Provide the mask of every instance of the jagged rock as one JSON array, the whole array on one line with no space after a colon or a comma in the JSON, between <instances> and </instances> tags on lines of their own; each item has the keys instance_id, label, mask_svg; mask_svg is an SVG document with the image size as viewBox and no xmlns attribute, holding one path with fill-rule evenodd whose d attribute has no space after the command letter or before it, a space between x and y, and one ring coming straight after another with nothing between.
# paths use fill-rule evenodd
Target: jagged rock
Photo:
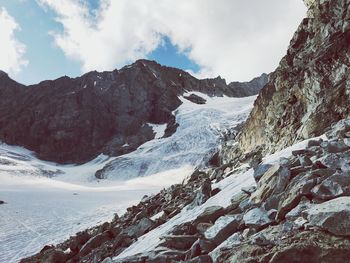
<instances>
[{"instance_id":1,"label":"jagged rock","mask_svg":"<svg viewBox=\"0 0 350 263\"><path fill-rule=\"evenodd\" d=\"M329 200L342 195L349 195L350 193L350 174L348 173L336 173L323 181L320 185L315 186L312 190L313 197L324 200Z\"/></svg>"},{"instance_id":2,"label":"jagged rock","mask_svg":"<svg viewBox=\"0 0 350 263\"><path fill-rule=\"evenodd\" d=\"M343 152L349 149L349 145L348 147L343 141L330 141L332 142L328 142L326 147L327 152L332 153L338 153Z\"/></svg>"},{"instance_id":3,"label":"jagged rock","mask_svg":"<svg viewBox=\"0 0 350 263\"><path fill-rule=\"evenodd\" d=\"M91 252L94 249L100 246L105 242L109 240L109 238L106 234L102 233L92 237L84 244L80 250L79 254L80 256L84 256Z\"/></svg>"},{"instance_id":4,"label":"jagged rock","mask_svg":"<svg viewBox=\"0 0 350 263\"><path fill-rule=\"evenodd\" d=\"M256 228L258 229L266 226L272 223L273 222L268 216L268 215L267 211L262 208L254 208L250 210L243 216L243 220L246 226Z\"/></svg>"},{"instance_id":5,"label":"jagged rock","mask_svg":"<svg viewBox=\"0 0 350 263\"><path fill-rule=\"evenodd\" d=\"M307 148L315 147L315 146L317 147L321 145L319 144L321 144L323 140L321 139L317 140L309 140L307 144Z\"/></svg>"},{"instance_id":6,"label":"jagged rock","mask_svg":"<svg viewBox=\"0 0 350 263\"><path fill-rule=\"evenodd\" d=\"M260 232L256 234L251 237L251 239L250 243L255 245L262 246L267 246L272 244L265 236L263 233Z\"/></svg>"},{"instance_id":7,"label":"jagged rock","mask_svg":"<svg viewBox=\"0 0 350 263\"><path fill-rule=\"evenodd\" d=\"M290 170L291 176L292 178L297 176L300 175L300 174L305 172L308 171L308 168L305 167L300 165L301 166L296 166L291 168Z\"/></svg>"},{"instance_id":8,"label":"jagged rock","mask_svg":"<svg viewBox=\"0 0 350 263\"><path fill-rule=\"evenodd\" d=\"M214 225L208 229L207 230L204 234L206 238L212 240L218 245L220 244L230 236L237 231L240 224L242 220L242 215L224 215L226 216L222 216L216 220Z\"/></svg>"},{"instance_id":9,"label":"jagged rock","mask_svg":"<svg viewBox=\"0 0 350 263\"><path fill-rule=\"evenodd\" d=\"M223 215L224 215L224 208L220 206L212 206L205 208L205 210L194 220L194 224L203 223L214 223L216 220L218 218Z\"/></svg>"},{"instance_id":10,"label":"jagged rock","mask_svg":"<svg viewBox=\"0 0 350 263\"><path fill-rule=\"evenodd\" d=\"M197 232L197 230L195 226L191 222L187 222L176 226L175 227L171 233L174 235L195 235Z\"/></svg>"},{"instance_id":11,"label":"jagged rock","mask_svg":"<svg viewBox=\"0 0 350 263\"><path fill-rule=\"evenodd\" d=\"M50 249L45 251L41 260L40 259L40 263L65 263L67 260L67 256L62 250L56 249Z\"/></svg>"},{"instance_id":12,"label":"jagged rock","mask_svg":"<svg viewBox=\"0 0 350 263\"><path fill-rule=\"evenodd\" d=\"M251 186L249 187L244 187L240 190L243 192L249 195L251 195L255 190L256 192L256 186Z\"/></svg>"},{"instance_id":13,"label":"jagged rock","mask_svg":"<svg viewBox=\"0 0 350 263\"><path fill-rule=\"evenodd\" d=\"M338 197L338 198L328 201L324 203L315 205L307 210L308 220L310 225L317 226L334 234L340 236L350 236L350 220L349 222L350 214L350 197Z\"/></svg>"},{"instance_id":14,"label":"jagged rock","mask_svg":"<svg viewBox=\"0 0 350 263\"><path fill-rule=\"evenodd\" d=\"M204 235L204 234L207 230L209 228L213 226L213 224L211 223L200 223L198 224L197 224L196 228L198 232L199 233L203 235Z\"/></svg>"},{"instance_id":15,"label":"jagged rock","mask_svg":"<svg viewBox=\"0 0 350 263\"><path fill-rule=\"evenodd\" d=\"M213 250L217 245L214 242L214 241L201 238L200 238L193 244L190 250L190 258L193 258L199 255L206 254L207 254Z\"/></svg>"},{"instance_id":16,"label":"jagged rock","mask_svg":"<svg viewBox=\"0 0 350 263\"><path fill-rule=\"evenodd\" d=\"M250 209L251 208L256 207L259 205L254 203L249 199L244 199L239 205L238 207L240 211L244 212Z\"/></svg>"},{"instance_id":17,"label":"jagged rock","mask_svg":"<svg viewBox=\"0 0 350 263\"><path fill-rule=\"evenodd\" d=\"M254 175L253 175L256 182L258 182L260 179L272 166L271 164L261 164L257 166L255 170L254 168Z\"/></svg>"},{"instance_id":18,"label":"jagged rock","mask_svg":"<svg viewBox=\"0 0 350 263\"><path fill-rule=\"evenodd\" d=\"M258 204L264 202L268 197L272 195L281 193L285 188L288 183L290 178L290 174L289 170L285 167L278 165L274 165L268 169L266 173L262 176L257 185L257 189L251 196L250 200L253 202Z\"/></svg>"},{"instance_id":19,"label":"jagged rock","mask_svg":"<svg viewBox=\"0 0 350 263\"><path fill-rule=\"evenodd\" d=\"M282 193L277 195L273 195L267 198L265 202L262 205L263 208L267 211L271 210L272 209L277 209L278 207L279 202L281 198Z\"/></svg>"},{"instance_id":20,"label":"jagged rock","mask_svg":"<svg viewBox=\"0 0 350 263\"><path fill-rule=\"evenodd\" d=\"M338 138L349 137L345 134L350 131L350 120L348 119L344 119L332 124L331 130L326 133L326 134L329 139Z\"/></svg>"},{"instance_id":21,"label":"jagged rock","mask_svg":"<svg viewBox=\"0 0 350 263\"><path fill-rule=\"evenodd\" d=\"M313 163L310 159L309 157L305 156L299 156L299 159L301 166L306 167L311 166Z\"/></svg>"},{"instance_id":22,"label":"jagged rock","mask_svg":"<svg viewBox=\"0 0 350 263\"><path fill-rule=\"evenodd\" d=\"M327 167L333 169L340 169L347 164L346 160L343 158L338 154L331 153L319 159L320 162Z\"/></svg>"},{"instance_id":23,"label":"jagged rock","mask_svg":"<svg viewBox=\"0 0 350 263\"><path fill-rule=\"evenodd\" d=\"M160 238L164 241L162 242L161 242L160 246L168 247L169 248L179 250L185 250L189 249L198 238L197 236L183 235L176 235L178 236L172 235L167 235Z\"/></svg>"},{"instance_id":24,"label":"jagged rock","mask_svg":"<svg viewBox=\"0 0 350 263\"><path fill-rule=\"evenodd\" d=\"M300 217L304 215L304 212L312 206L312 205L309 200L304 197L303 197L298 205L288 212L285 217L288 220L293 221Z\"/></svg>"},{"instance_id":25,"label":"jagged rock","mask_svg":"<svg viewBox=\"0 0 350 263\"><path fill-rule=\"evenodd\" d=\"M210 179L207 178L202 184L201 188L197 191L194 199L190 205L188 206L191 207L193 207L192 208L203 204L204 203L210 198L212 190L211 187L211 183Z\"/></svg>"},{"instance_id":26,"label":"jagged rock","mask_svg":"<svg viewBox=\"0 0 350 263\"><path fill-rule=\"evenodd\" d=\"M197 104L205 104L206 102L207 101L203 98L197 95L193 94L192 94L188 96L184 96L184 98L188 100Z\"/></svg>"},{"instance_id":27,"label":"jagged rock","mask_svg":"<svg viewBox=\"0 0 350 263\"><path fill-rule=\"evenodd\" d=\"M228 250L237 245L241 244L243 236L238 232L236 233L235 233L228 238L222 243L218 246L212 251L209 254L213 260L213 262L218 262L217 259L221 254L222 252L222 250Z\"/></svg>"},{"instance_id":28,"label":"jagged rock","mask_svg":"<svg viewBox=\"0 0 350 263\"><path fill-rule=\"evenodd\" d=\"M143 218L135 225L133 225L122 231L122 233L126 233L131 237L138 237L142 235L146 232L153 226L154 226L154 221L151 220L147 218Z\"/></svg>"},{"instance_id":29,"label":"jagged rock","mask_svg":"<svg viewBox=\"0 0 350 263\"><path fill-rule=\"evenodd\" d=\"M283 194L279 203L277 216L276 217L277 220L283 220L286 214L291 210L298 205L303 195L309 194L313 186L315 186L317 182L317 176L309 173L305 173L307 174L297 176L297 177L293 178Z\"/></svg>"},{"instance_id":30,"label":"jagged rock","mask_svg":"<svg viewBox=\"0 0 350 263\"><path fill-rule=\"evenodd\" d=\"M278 68L269 78L269 82L265 85L255 103L254 107L239 136L239 145L243 152L248 152L258 146L264 145L264 153L270 153L278 151L299 141L324 134L330 124L348 116L350 112L349 103L350 99L349 86L349 71L350 59L348 55L350 48L348 44L350 35L349 12L349 6L347 0L332 1L326 0L322 1L314 1L308 12L309 16L302 21L291 41L286 56L281 60Z\"/></svg>"},{"instance_id":31,"label":"jagged rock","mask_svg":"<svg viewBox=\"0 0 350 263\"><path fill-rule=\"evenodd\" d=\"M213 261L209 255L201 255L199 256L198 256L188 261L185 262L192 263L213 263Z\"/></svg>"},{"instance_id":32,"label":"jagged rock","mask_svg":"<svg viewBox=\"0 0 350 263\"><path fill-rule=\"evenodd\" d=\"M247 193L243 192L239 192L239 193L234 195L231 199L231 207L230 207L232 210L237 208L242 201L249 198L249 195Z\"/></svg>"}]
</instances>

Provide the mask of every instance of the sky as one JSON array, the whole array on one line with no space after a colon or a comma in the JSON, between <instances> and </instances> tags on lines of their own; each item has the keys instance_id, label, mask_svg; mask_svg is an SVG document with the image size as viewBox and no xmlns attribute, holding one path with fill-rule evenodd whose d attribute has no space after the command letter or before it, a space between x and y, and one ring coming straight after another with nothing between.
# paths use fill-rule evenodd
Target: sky
<instances>
[{"instance_id":1,"label":"sky","mask_svg":"<svg viewBox=\"0 0 350 263\"><path fill-rule=\"evenodd\" d=\"M75 77L92 70L104 71L122 67L142 58L155 60L161 64L181 68L200 78L221 76L228 81L247 81L265 72L271 72L277 67L280 60L285 54L290 40L305 14L306 8L301 0L138 0L0 0L0 69L8 73L13 79L24 84L33 84L48 79L54 79L64 75Z\"/></svg>"}]
</instances>

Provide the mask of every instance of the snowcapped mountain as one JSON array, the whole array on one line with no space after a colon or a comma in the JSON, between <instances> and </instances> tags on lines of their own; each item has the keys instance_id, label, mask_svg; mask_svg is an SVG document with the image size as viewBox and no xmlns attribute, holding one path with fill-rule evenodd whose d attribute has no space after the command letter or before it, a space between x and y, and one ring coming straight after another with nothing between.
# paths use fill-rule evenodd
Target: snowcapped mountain
<instances>
[{"instance_id":1,"label":"snowcapped mountain","mask_svg":"<svg viewBox=\"0 0 350 263\"><path fill-rule=\"evenodd\" d=\"M236 96L243 88L247 90L246 94L255 95L267 81L266 74L240 87L237 82L229 85L222 78L198 80L186 72L178 69L162 66L155 62L146 60L140 60L121 69L108 72L90 72L78 78L63 77L52 81L44 81L36 85L26 86L19 84L12 80L4 73L0 75L0 140L8 144L22 146L35 152L40 159L64 163L83 163L91 160L102 154L117 156L132 152L142 144L154 138L153 125L166 125L164 137L169 136L175 132L177 127L173 113L182 103L179 97L189 91L201 92L210 96Z\"/></svg>"}]
</instances>

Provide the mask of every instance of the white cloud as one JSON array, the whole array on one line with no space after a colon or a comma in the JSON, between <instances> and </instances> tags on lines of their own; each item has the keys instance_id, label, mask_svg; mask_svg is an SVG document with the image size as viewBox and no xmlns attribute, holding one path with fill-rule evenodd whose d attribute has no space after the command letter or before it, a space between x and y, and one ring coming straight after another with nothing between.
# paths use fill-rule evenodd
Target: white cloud
<instances>
[{"instance_id":1,"label":"white cloud","mask_svg":"<svg viewBox=\"0 0 350 263\"><path fill-rule=\"evenodd\" d=\"M26 50L26 46L17 40L14 34L15 31L20 29L14 18L10 16L5 8L0 8L0 65L0 69L9 73L12 74L18 73L22 68L28 64L27 60L23 58Z\"/></svg>"},{"instance_id":2,"label":"white cloud","mask_svg":"<svg viewBox=\"0 0 350 263\"><path fill-rule=\"evenodd\" d=\"M274 70L281 58L286 52L289 41L301 20L305 16L306 9L301 0L242 0L164 0L160 1L154 0L100 0L100 8L92 12L84 1L68 0L38 0L41 4L54 10L57 15L57 21L63 25L64 31L53 33L56 45L65 52L66 56L82 62L82 71L95 70L110 70L123 65L136 59L147 57L148 53L157 48L161 43L161 38L164 34L183 52L201 67L199 75L203 77L220 75L228 80L248 80L262 73Z\"/></svg>"}]
</instances>

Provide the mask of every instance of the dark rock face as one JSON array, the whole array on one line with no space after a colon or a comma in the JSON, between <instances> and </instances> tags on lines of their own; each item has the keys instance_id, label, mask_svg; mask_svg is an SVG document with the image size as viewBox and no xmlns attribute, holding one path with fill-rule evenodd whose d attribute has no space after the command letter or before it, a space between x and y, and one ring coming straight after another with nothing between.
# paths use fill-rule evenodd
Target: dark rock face
<instances>
[{"instance_id":1,"label":"dark rock face","mask_svg":"<svg viewBox=\"0 0 350 263\"><path fill-rule=\"evenodd\" d=\"M316 0L304 0L309 7L308 16L302 22L291 41L287 54L282 60L276 71L270 75L268 84L261 91L239 139L243 151L250 151L259 145L264 145L266 152L274 152L292 144L299 140L323 134L332 122L348 117L350 113L349 103L350 99L350 60L349 56L350 48L350 8L348 0L333 1L329 0L322 1Z\"/></svg>"},{"instance_id":2,"label":"dark rock face","mask_svg":"<svg viewBox=\"0 0 350 263\"><path fill-rule=\"evenodd\" d=\"M171 114L181 103L180 97L185 91L197 91L213 96L234 96L237 89L230 86L221 78L213 79L198 80L182 70L162 66L152 61L140 60L131 65L111 72L90 72L78 78L63 77L52 81L44 81L38 84L27 87L17 83L9 78L6 73L0 74L0 140L10 144L23 146L36 152L39 158L64 163L81 163L92 159L101 153L116 156L127 153L134 150L143 143L154 138L153 129L146 123L161 124L168 124L165 136L169 136L176 131L175 117ZM261 89L264 82L263 78L259 83Z\"/></svg>"},{"instance_id":3,"label":"dark rock face","mask_svg":"<svg viewBox=\"0 0 350 263\"><path fill-rule=\"evenodd\" d=\"M231 87L233 91L233 97L243 97L250 96L258 94L268 81L269 77L269 75L264 73L259 77L255 78L249 82L243 82L245 83L239 82L231 82L229 85L230 89Z\"/></svg>"}]
</instances>

